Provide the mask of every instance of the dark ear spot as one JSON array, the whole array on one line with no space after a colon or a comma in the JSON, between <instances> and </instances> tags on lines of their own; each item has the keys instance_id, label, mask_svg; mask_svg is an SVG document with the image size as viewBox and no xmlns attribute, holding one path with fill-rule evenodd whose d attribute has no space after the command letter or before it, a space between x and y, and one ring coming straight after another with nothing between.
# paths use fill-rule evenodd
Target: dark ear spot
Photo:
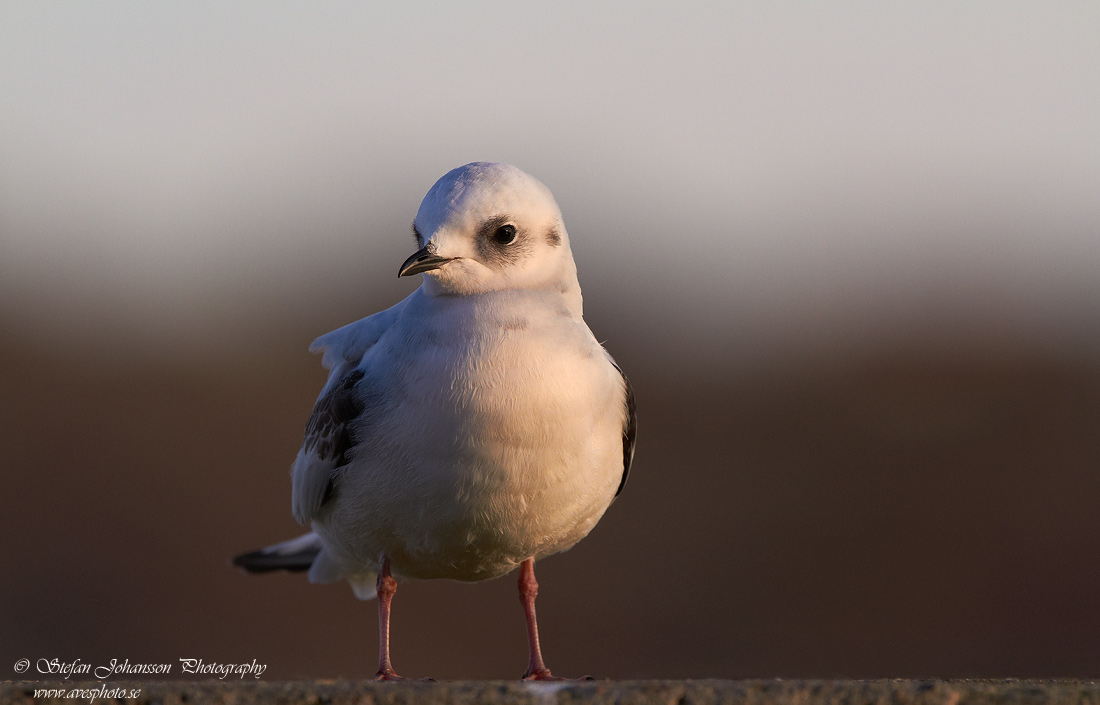
<instances>
[{"instance_id":1,"label":"dark ear spot","mask_svg":"<svg viewBox=\"0 0 1100 705\"><path fill-rule=\"evenodd\" d=\"M416 225L415 220L412 225L412 233L417 244L417 248L419 249L423 247L423 238Z\"/></svg>"},{"instance_id":2,"label":"dark ear spot","mask_svg":"<svg viewBox=\"0 0 1100 705\"><path fill-rule=\"evenodd\" d=\"M561 237L557 227L552 225L547 232L546 236L550 245L556 247L561 245Z\"/></svg>"}]
</instances>

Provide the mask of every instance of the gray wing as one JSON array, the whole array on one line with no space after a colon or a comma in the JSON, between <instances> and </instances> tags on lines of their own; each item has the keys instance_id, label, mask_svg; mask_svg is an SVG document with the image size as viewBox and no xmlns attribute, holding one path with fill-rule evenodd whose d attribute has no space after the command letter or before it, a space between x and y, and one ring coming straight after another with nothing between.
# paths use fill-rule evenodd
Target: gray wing
<instances>
[{"instance_id":1,"label":"gray wing","mask_svg":"<svg viewBox=\"0 0 1100 705\"><path fill-rule=\"evenodd\" d=\"M355 447L357 420L368 404L359 385L365 374L360 368L366 351L375 344L400 315L410 297L388 309L319 337L310 346L311 352L323 352L322 364L331 370L330 376L317 401L306 427L304 442L293 466L292 512L298 523L305 524L314 518L324 503L334 495L336 479L349 460Z\"/></svg>"},{"instance_id":2,"label":"gray wing","mask_svg":"<svg viewBox=\"0 0 1100 705\"><path fill-rule=\"evenodd\" d=\"M623 463L624 467L621 480L615 494L616 498L622 492L627 481L634 454L637 425L636 406L634 393L629 380L615 361L611 359L612 363L623 379L625 388L625 399L626 415L623 428Z\"/></svg>"},{"instance_id":3,"label":"gray wing","mask_svg":"<svg viewBox=\"0 0 1100 705\"><path fill-rule=\"evenodd\" d=\"M315 517L323 504L333 496L335 478L348 462L356 441L353 431L354 424L364 409L364 403L356 388L365 374L361 369L336 369L332 373L339 377L318 400L307 424L303 443L293 470L292 510L296 520L303 525Z\"/></svg>"}]
</instances>

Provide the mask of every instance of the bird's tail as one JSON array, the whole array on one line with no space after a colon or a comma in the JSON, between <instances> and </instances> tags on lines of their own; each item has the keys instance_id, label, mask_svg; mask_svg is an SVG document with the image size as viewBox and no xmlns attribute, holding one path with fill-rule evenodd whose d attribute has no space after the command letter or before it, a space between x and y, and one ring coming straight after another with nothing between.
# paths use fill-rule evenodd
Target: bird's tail
<instances>
[{"instance_id":1,"label":"bird's tail","mask_svg":"<svg viewBox=\"0 0 1100 705\"><path fill-rule=\"evenodd\" d=\"M325 550L321 538L314 531L290 540L236 556L233 560L233 564L251 573L264 573L282 570L298 572L308 571L309 581L315 583L330 583L342 579L348 580L356 596L363 601L376 598L376 574L372 572L359 572L347 575Z\"/></svg>"},{"instance_id":2,"label":"bird's tail","mask_svg":"<svg viewBox=\"0 0 1100 705\"><path fill-rule=\"evenodd\" d=\"M293 539L234 557L232 563L251 573L263 573L281 570L298 572L310 570L323 548L320 537L315 533L311 532Z\"/></svg>"}]
</instances>

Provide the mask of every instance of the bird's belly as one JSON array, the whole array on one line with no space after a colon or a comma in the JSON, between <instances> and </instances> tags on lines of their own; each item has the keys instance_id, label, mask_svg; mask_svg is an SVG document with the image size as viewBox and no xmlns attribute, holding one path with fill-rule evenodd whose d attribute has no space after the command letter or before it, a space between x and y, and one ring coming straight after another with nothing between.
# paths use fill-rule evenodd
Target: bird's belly
<instances>
[{"instance_id":1,"label":"bird's belly","mask_svg":"<svg viewBox=\"0 0 1100 705\"><path fill-rule=\"evenodd\" d=\"M340 551L368 570L384 553L395 572L409 577L481 580L505 574L526 558L546 556L569 548L590 531L611 502L622 474L621 417L614 406L621 403L611 385L604 391L599 368L592 365L595 380L558 377L542 369L525 377L522 368L494 379L451 377L451 385L423 384L425 389L445 389L447 393L429 394L415 405L417 419L386 419L381 425L395 424L391 435L348 465L340 479L333 507L319 519L321 534L340 545ZM399 428L418 428L418 433L400 435Z\"/></svg>"}]
</instances>

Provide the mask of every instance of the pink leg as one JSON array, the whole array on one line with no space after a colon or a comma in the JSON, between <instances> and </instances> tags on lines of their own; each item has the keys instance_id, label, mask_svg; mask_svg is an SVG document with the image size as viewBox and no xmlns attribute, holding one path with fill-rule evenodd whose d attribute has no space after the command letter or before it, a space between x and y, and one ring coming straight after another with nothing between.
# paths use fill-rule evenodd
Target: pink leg
<instances>
[{"instance_id":1,"label":"pink leg","mask_svg":"<svg viewBox=\"0 0 1100 705\"><path fill-rule=\"evenodd\" d=\"M538 584L535 578L534 569L534 558L529 558L522 563L519 576L518 585L521 602L524 606L530 651L529 664L522 680L543 681L554 681L571 680L553 676L543 661L539 640L535 604L538 591ZM595 680L586 675L579 680Z\"/></svg>"},{"instance_id":2,"label":"pink leg","mask_svg":"<svg viewBox=\"0 0 1100 705\"><path fill-rule=\"evenodd\" d=\"M374 680L406 680L396 674L392 667L390 656L389 639L390 613L392 599L396 592L397 584L390 572L389 559L384 557L377 580L377 588L379 615L379 667Z\"/></svg>"},{"instance_id":3,"label":"pink leg","mask_svg":"<svg viewBox=\"0 0 1100 705\"><path fill-rule=\"evenodd\" d=\"M520 570L518 583L520 598L525 610L526 624L529 641L530 653L529 664L523 678L525 680L548 680L553 678L543 660L539 641L535 602L538 592L538 585L534 572L534 558L529 558L522 563Z\"/></svg>"}]
</instances>

